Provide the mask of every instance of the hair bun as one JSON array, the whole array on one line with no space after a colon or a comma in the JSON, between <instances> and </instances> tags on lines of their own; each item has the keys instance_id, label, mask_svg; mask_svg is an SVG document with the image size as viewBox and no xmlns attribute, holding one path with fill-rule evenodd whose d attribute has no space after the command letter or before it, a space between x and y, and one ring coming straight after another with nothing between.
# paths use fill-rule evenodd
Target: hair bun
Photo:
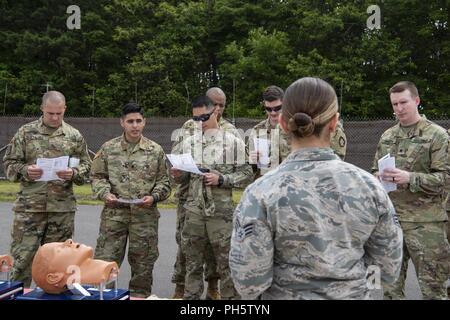
<instances>
[{"instance_id":1,"label":"hair bun","mask_svg":"<svg viewBox=\"0 0 450 320\"><path fill-rule=\"evenodd\" d=\"M315 127L315 125L311 117L307 114L301 112L299 113L295 113L291 119L289 119L288 125L288 129L297 136L300 137L307 137L312 135L314 131Z\"/></svg>"}]
</instances>

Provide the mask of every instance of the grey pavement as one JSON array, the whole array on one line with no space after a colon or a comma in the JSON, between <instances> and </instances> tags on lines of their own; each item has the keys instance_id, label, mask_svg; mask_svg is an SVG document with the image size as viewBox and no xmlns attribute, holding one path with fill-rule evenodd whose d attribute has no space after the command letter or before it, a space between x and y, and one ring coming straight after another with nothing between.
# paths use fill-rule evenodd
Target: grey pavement
<instances>
[{"instance_id":1,"label":"grey pavement","mask_svg":"<svg viewBox=\"0 0 450 320\"><path fill-rule=\"evenodd\" d=\"M175 239L176 214L175 210L166 210L160 209L161 215L159 223L159 257L155 265L153 273L154 280L152 293L162 298L168 298L173 294L174 285L170 282L175 261L177 247ZM80 205L76 214L74 241L82 243L91 246L95 248L99 227L100 220L101 206L88 206ZM9 252L10 239L10 232L13 220L12 203L0 203L0 254L6 254ZM410 262L406 284L406 298L415 300L422 299L422 297L414 271L412 264ZM120 269L119 282L119 287L123 288L127 288L130 277L130 268L126 257ZM381 299L382 295L381 290L374 290L372 296L376 299Z\"/></svg>"}]
</instances>

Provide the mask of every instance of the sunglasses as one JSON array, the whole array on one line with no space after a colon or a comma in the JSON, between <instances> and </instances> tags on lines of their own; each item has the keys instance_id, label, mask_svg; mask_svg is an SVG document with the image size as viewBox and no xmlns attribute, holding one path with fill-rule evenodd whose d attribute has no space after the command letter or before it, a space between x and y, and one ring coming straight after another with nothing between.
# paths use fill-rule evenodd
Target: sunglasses
<instances>
[{"instance_id":1,"label":"sunglasses","mask_svg":"<svg viewBox=\"0 0 450 320\"><path fill-rule=\"evenodd\" d=\"M270 113L271 112L278 112L282 109L282 105L278 105L280 106L270 107L264 107L266 111Z\"/></svg>"},{"instance_id":2,"label":"sunglasses","mask_svg":"<svg viewBox=\"0 0 450 320\"><path fill-rule=\"evenodd\" d=\"M204 122L209 120L211 115L213 114L214 110L212 112L207 114L203 114L199 116L194 116L192 117L193 121L200 121Z\"/></svg>"}]
</instances>

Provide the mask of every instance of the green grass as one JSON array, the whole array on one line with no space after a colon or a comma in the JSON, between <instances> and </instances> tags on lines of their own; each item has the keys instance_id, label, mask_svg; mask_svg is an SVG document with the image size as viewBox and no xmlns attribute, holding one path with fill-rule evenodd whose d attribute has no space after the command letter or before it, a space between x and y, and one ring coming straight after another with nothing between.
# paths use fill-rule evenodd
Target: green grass
<instances>
[{"instance_id":1,"label":"green grass","mask_svg":"<svg viewBox=\"0 0 450 320\"><path fill-rule=\"evenodd\" d=\"M92 193L90 185L76 186L74 186L74 191L77 199L77 203L81 205L103 205L103 202L96 200L92 200ZM16 198L16 194L19 190L19 183L14 183L7 181L0 181L0 202L13 202ZM158 204L158 208L169 209L176 209L176 202L173 196L173 191L172 195L166 200ZM235 204L237 204L242 194L242 190L233 190L233 200Z\"/></svg>"}]
</instances>

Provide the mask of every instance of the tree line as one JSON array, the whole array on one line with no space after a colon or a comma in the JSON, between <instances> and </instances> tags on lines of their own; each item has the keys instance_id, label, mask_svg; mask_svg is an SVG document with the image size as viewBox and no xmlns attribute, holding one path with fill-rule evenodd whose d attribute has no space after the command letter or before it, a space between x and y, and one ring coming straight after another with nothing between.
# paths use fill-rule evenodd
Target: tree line
<instances>
[{"instance_id":1,"label":"tree line","mask_svg":"<svg viewBox=\"0 0 450 320\"><path fill-rule=\"evenodd\" d=\"M87 0L0 0L0 98L2 114L35 114L39 112L40 98L47 89L59 90L67 96L68 114L101 117L117 116L124 102L136 101L144 107L147 116L185 116L189 114L189 101L212 86L221 86L227 94L227 117L264 117L260 104L262 91L266 86L274 84L285 88L296 79L306 76L319 76L334 86L341 102L344 117L370 118L392 116L387 91L395 82L406 79L415 82L421 95L423 112L430 116L440 117L450 115L450 38L449 34L450 0L339 1L327 0L205 0L201 1ZM68 29L69 5L77 5L80 9L80 29ZM372 5L380 6L380 28L367 27L371 14L367 9Z\"/></svg>"}]
</instances>

